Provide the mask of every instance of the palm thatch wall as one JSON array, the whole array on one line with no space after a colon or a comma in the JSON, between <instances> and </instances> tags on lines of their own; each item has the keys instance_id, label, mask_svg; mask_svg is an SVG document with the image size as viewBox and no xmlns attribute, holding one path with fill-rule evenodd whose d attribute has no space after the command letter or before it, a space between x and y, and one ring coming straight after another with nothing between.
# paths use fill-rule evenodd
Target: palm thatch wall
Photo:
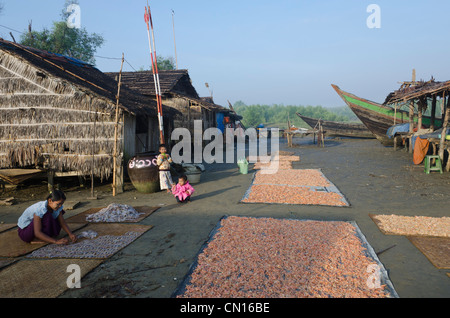
<instances>
[{"instance_id":1,"label":"palm thatch wall","mask_svg":"<svg viewBox=\"0 0 450 318\"><path fill-rule=\"evenodd\" d=\"M134 155L137 149L136 133L140 128L138 123L146 123L146 147L155 147L152 133L157 122L155 101L125 87L121 88L117 127L117 139L115 139L117 82L91 65L70 58L23 46L0 39L0 169L41 167L54 172L76 171L84 175L93 175L102 179L108 179L112 174L114 169L113 165L114 145L117 140L117 161L123 168L123 161ZM165 120L170 121L172 113L167 112Z\"/></svg>"},{"instance_id":2,"label":"palm thatch wall","mask_svg":"<svg viewBox=\"0 0 450 318\"><path fill-rule=\"evenodd\" d=\"M113 170L113 153L115 137L115 105L111 101L88 94L62 81L39 72L33 66L1 51L0 54L0 168L12 168L34 166L40 166L55 171L78 171L83 174L89 175L93 169L94 175L102 178L109 178ZM118 140L123 140L123 120L119 121ZM123 144L118 142L118 153L123 154Z\"/></svg>"}]
</instances>

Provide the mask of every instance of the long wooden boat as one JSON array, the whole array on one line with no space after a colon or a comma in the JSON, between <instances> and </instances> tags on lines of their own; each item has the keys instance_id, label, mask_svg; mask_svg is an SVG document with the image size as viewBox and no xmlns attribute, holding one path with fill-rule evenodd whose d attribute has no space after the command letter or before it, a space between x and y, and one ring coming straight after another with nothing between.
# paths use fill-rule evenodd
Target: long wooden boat
<instances>
[{"instance_id":1,"label":"long wooden boat","mask_svg":"<svg viewBox=\"0 0 450 318\"><path fill-rule=\"evenodd\" d=\"M393 139L390 139L386 134L388 129L395 124L409 123L409 112L402 110L395 111L394 108L371 101L358 97L342 90L337 85L331 84L338 94L362 122L373 134L377 139L385 145L393 145ZM422 124L425 126L430 126L432 117L424 116L422 118ZM435 119L435 124L438 126L442 124L440 119ZM417 116L414 116L414 122L417 122Z\"/></svg>"},{"instance_id":2,"label":"long wooden boat","mask_svg":"<svg viewBox=\"0 0 450 318\"><path fill-rule=\"evenodd\" d=\"M300 113L296 113L299 117L309 125L312 129L317 128L317 124L319 120L327 136L351 137L358 138L376 138L367 128L364 124L360 123L350 123L331 121L327 121L320 119L313 118L302 115Z\"/></svg>"}]
</instances>

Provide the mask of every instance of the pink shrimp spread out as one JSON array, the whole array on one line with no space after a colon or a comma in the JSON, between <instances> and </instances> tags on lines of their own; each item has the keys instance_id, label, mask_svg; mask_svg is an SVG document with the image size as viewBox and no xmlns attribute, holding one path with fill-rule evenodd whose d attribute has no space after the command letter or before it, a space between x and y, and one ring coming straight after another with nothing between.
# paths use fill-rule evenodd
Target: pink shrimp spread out
<instances>
[{"instance_id":1,"label":"pink shrimp spread out","mask_svg":"<svg viewBox=\"0 0 450 318\"><path fill-rule=\"evenodd\" d=\"M376 287L367 283L371 275L368 269L377 263L364 253L365 249L357 236L355 226L346 222L333 222L286 220L267 218L229 217L222 219L220 228L199 256L197 265L190 276L190 279L183 294L177 297L198 298L318 298L326 297L347 298L385 298L391 296L383 284Z\"/></svg>"},{"instance_id":2,"label":"pink shrimp spread out","mask_svg":"<svg viewBox=\"0 0 450 318\"><path fill-rule=\"evenodd\" d=\"M324 177L320 170L308 169L300 170L290 169L280 170L271 174L266 174L259 171L256 174L249 193L241 202L248 203L265 203L288 204L311 205L342 206L347 206L348 204L342 195L336 192L322 191L318 190L317 187L324 189L333 185Z\"/></svg>"}]
</instances>

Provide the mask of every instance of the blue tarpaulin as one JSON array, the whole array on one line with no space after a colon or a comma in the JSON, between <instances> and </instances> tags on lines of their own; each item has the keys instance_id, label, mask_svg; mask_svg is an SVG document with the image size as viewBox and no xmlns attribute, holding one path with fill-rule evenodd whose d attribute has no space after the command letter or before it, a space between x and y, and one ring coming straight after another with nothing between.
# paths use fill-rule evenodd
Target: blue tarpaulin
<instances>
[{"instance_id":1,"label":"blue tarpaulin","mask_svg":"<svg viewBox=\"0 0 450 318\"><path fill-rule=\"evenodd\" d=\"M388 129L386 134L389 138L393 138L396 133L405 132L409 132L409 123L404 123L406 124L400 124L392 126Z\"/></svg>"},{"instance_id":2,"label":"blue tarpaulin","mask_svg":"<svg viewBox=\"0 0 450 318\"><path fill-rule=\"evenodd\" d=\"M430 133L418 136L423 139L432 138L441 138L441 133L442 135L443 128L442 128ZM446 133L446 135L450 135L450 128L447 128Z\"/></svg>"}]
</instances>

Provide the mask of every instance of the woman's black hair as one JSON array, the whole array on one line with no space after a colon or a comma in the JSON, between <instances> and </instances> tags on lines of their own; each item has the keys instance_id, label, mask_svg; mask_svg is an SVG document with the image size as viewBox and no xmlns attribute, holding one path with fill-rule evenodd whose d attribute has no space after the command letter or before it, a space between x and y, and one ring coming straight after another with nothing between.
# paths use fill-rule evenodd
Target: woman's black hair
<instances>
[{"instance_id":1,"label":"woman's black hair","mask_svg":"<svg viewBox=\"0 0 450 318\"><path fill-rule=\"evenodd\" d=\"M184 181L188 181L188 180L187 176L183 174L184 175L180 175L179 178L179 179L183 179Z\"/></svg>"},{"instance_id":2,"label":"woman's black hair","mask_svg":"<svg viewBox=\"0 0 450 318\"><path fill-rule=\"evenodd\" d=\"M59 190L54 190L48 195L47 200L51 199L54 202L62 200L66 200L66 197L63 191Z\"/></svg>"}]
</instances>

